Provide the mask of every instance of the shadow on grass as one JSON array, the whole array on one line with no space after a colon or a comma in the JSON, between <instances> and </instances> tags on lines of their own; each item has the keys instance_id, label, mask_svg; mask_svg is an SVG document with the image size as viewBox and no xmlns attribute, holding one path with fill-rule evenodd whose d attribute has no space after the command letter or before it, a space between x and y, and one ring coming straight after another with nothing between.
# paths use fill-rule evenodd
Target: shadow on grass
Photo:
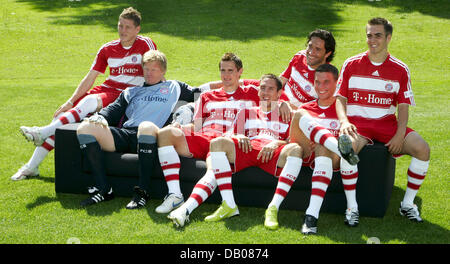
<instances>
[{"instance_id":1,"label":"shadow on grass","mask_svg":"<svg viewBox=\"0 0 450 264\"><path fill-rule=\"evenodd\" d=\"M405 217L399 214L399 207L404 195L404 189L394 186L387 212L383 218L365 217L360 217L360 222L358 226L353 228L347 227L344 223L344 214L340 215L332 214L322 214L318 224L318 231L320 236L325 236L336 242L342 243L363 244L367 243L367 238L374 237L379 238L382 244L391 241L391 243L423 244L432 243L450 243L450 231L443 227L432 223L424 219L423 223L412 222ZM419 191L419 195L414 199L421 213L426 209L427 200L423 202Z\"/></svg>"},{"instance_id":2,"label":"shadow on grass","mask_svg":"<svg viewBox=\"0 0 450 264\"><path fill-rule=\"evenodd\" d=\"M296 37L305 35L315 28L320 27L335 31L332 26L343 20L336 14L340 7L330 0L322 1L306 0L302 1L292 0L281 1L239 0L222 1L216 0L194 0L190 1L178 0L173 1L159 0L135 1L115 1L97 0L93 1L79 0L57 1L35 0L22 0L18 2L28 2L35 10L55 12L55 15L48 17L53 25L102 25L114 32L116 29L118 16L125 7L132 6L138 9L143 15L142 33L157 32L187 39L237 40L242 41L280 36ZM450 13L448 2L443 0L418 1L404 1L384 0L377 2L369 2L365 0L345 0L339 2L349 4L356 4L362 6L374 6L382 8L389 8L399 13L409 14L413 12L419 12L426 15L449 19ZM63 15L61 11L70 8L76 10L74 15Z\"/></svg>"},{"instance_id":3,"label":"shadow on grass","mask_svg":"<svg viewBox=\"0 0 450 264\"><path fill-rule=\"evenodd\" d=\"M360 217L360 225L352 228L344 225L344 212L340 214L321 213L318 223L318 236L326 237L338 243L362 244L366 244L368 238L373 237L379 238L382 244L387 242L396 243L419 244L433 243L446 244L450 243L450 231L443 227L432 223L424 219L424 223L416 223L399 214L399 206L404 194L404 190L394 186L393 191L387 212L383 218L365 217ZM265 209L261 208L240 207L240 216L224 220L225 224L230 230L237 231L245 231L255 226L264 225L264 215ZM279 210L279 223L281 228L292 230L294 232L300 232L305 214L303 211L283 210ZM426 210L426 202L423 209L421 196L417 196L415 200L420 212ZM292 241L292 243L309 243L309 236L299 235L299 241Z\"/></svg>"},{"instance_id":4,"label":"shadow on grass","mask_svg":"<svg viewBox=\"0 0 450 264\"><path fill-rule=\"evenodd\" d=\"M99 204L93 205L88 207L84 207L80 206L80 202L88 197L88 195L62 194L57 193L56 197L40 196L35 199L35 201L26 205L26 209L30 210L43 205L56 202L59 202L64 209L75 210L86 210L89 215L94 216L106 216L111 215L120 211L125 205L123 205L123 199L117 199Z\"/></svg>"},{"instance_id":5,"label":"shadow on grass","mask_svg":"<svg viewBox=\"0 0 450 264\"><path fill-rule=\"evenodd\" d=\"M245 41L253 39L268 38L279 35L296 37L305 35L316 27L323 27L327 28L331 25L338 23L341 19L337 16L336 11L330 1L319 2L312 0L301 1L293 0L282 1L236 0L227 1L209 0L198 0L186 1L182 0L170 1L163 0L133 1L41 1L20 0L28 3L38 11L50 11L56 13L48 18L55 25L102 25L114 32L117 27L117 19L122 10L129 6L133 6L141 12L143 19L140 33L157 32L187 39L201 39L208 38L214 40L224 40L222 39ZM77 14L71 15L57 14L62 10L70 7Z\"/></svg>"},{"instance_id":6,"label":"shadow on grass","mask_svg":"<svg viewBox=\"0 0 450 264\"><path fill-rule=\"evenodd\" d=\"M325 237L337 243L366 244L369 237L376 237L383 243L389 242L394 243L421 244L433 243L446 244L450 243L450 230L430 222L425 218L423 223L415 223L401 216L398 211L399 204L404 195L404 190L394 186L390 203L386 214L383 218L361 217L359 226L353 228L347 227L344 223L344 214L336 214L322 213L318 222L318 236ZM86 210L90 216L109 216L122 210L130 198L117 198L111 201L85 208L80 207L79 202L87 197L87 195L57 194L56 197L41 196L25 206L29 210L51 203L58 202L66 209L75 210ZM240 207L240 216L224 220L225 226L232 231L244 232L254 227L263 225L265 208ZM280 210L279 215L280 227L299 233L298 240L291 243L311 243L314 237L303 236L300 232L305 212L290 210ZM154 210L161 200L151 200L146 209L150 218L157 224L166 224L170 221L166 218L166 214L157 214ZM206 204L199 207L191 216L191 221L203 221L204 217L213 212L218 205ZM426 200L423 207L421 197L417 196L415 200L421 212L426 209ZM173 228L181 232L189 227L189 223L183 228Z\"/></svg>"},{"instance_id":7,"label":"shadow on grass","mask_svg":"<svg viewBox=\"0 0 450 264\"><path fill-rule=\"evenodd\" d=\"M41 175L37 175L39 176L35 176L27 178L27 180L38 180L49 183L55 183L55 178L53 177L45 177Z\"/></svg>"}]
</instances>

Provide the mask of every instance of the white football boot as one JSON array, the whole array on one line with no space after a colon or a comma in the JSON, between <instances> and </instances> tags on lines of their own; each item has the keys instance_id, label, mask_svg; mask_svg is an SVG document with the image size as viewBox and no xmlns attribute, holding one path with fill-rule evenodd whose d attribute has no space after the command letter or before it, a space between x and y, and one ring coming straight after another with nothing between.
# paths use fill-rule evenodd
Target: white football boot
<instances>
[{"instance_id":1,"label":"white football boot","mask_svg":"<svg viewBox=\"0 0 450 264\"><path fill-rule=\"evenodd\" d=\"M403 204L403 202L401 202L400 206L399 211L402 216L405 216L410 220L414 222L423 222L422 217L421 219L420 214L417 205L413 204L414 205Z\"/></svg>"},{"instance_id":2,"label":"white football boot","mask_svg":"<svg viewBox=\"0 0 450 264\"><path fill-rule=\"evenodd\" d=\"M29 168L28 164L24 164L11 178L11 180L16 181L23 180L27 178L28 177L38 176L39 175L39 171L38 168Z\"/></svg>"},{"instance_id":3,"label":"white football boot","mask_svg":"<svg viewBox=\"0 0 450 264\"><path fill-rule=\"evenodd\" d=\"M167 217L178 227L182 227L186 224L185 223L189 222L189 215L188 210L184 207L180 207L170 212L170 213Z\"/></svg>"},{"instance_id":4,"label":"white football boot","mask_svg":"<svg viewBox=\"0 0 450 264\"><path fill-rule=\"evenodd\" d=\"M345 214L345 218L344 220L345 224L351 227L356 227L359 223L359 212L357 208L350 208L346 210Z\"/></svg>"},{"instance_id":5,"label":"white football boot","mask_svg":"<svg viewBox=\"0 0 450 264\"><path fill-rule=\"evenodd\" d=\"M25 138L29 141L31 141L33 142L35 146L40 146L44 143L45 139L46 138L43 138L40 132L40 127L35 126L33 127L20 126L20 131Z\"/></svg>"},{"instance_id":6,"label":"white football boot","mask_svg":"<svg viewBox=\"0 0 450 264\"><path fill-rule=\"evenodd\" d=\"M169 193L164 199L163 203L154 210L158 213L168 213L175 209L176 208L180 207L184 202L184 198L182 196L174 194L175 193Z\"/></svg>"}]
</instances>

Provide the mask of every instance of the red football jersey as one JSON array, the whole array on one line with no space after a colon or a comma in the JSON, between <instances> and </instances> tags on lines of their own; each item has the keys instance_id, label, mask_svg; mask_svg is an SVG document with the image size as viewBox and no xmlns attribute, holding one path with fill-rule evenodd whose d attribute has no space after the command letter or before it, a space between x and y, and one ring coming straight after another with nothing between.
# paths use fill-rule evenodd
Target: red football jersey
<instances>
[{"instance_id":1,"label":"red football jersey","mask_svg":"<svg viewBox=\"0 0 450 264\"><path fill-rule=\"evenodd\" d=\"M315 70L311 68L307 65L306 56L306 50L302 50L297 53L291 60L288 66L281 76L288 80L283 88L286 95L290 103L298 107L302 104L313 100L318 98L317 94L314 88L314 78Z\"/></svg>"},{"instance_id":2,"label":"red football jersey","mask_svg":"<svg viewBox=\"0 0 450 264\"><path fill-rule=\"evenodd\" d=\"M351 122L358 126L377 126L389 123L396 122L396 118L395 114L397 105L402 103L411 105L415 105L411 85L410 74L407 65L389 54L387 58L384 62L378 65L373 64L370 60L367 51L348 59L344 63L342 67L337 89L337 94L347 98L347 114Z\"/></svg>"},{"instance_id":3,"label":"red football jersey","mask_svg":"<svg viewBox=\"0 0 450 264\"><path fill-rule=\"evenodd\" d=\"M222 89L208 91L202 94L198 100L195 108L194 119L203 118L202 131L214 130L220 133L224 133L229 130L235 118L238 111L242 109L247 109L259 105L259 99L258 92L253 83L244 82L244 86L242 86L232 93L228 93Z\"/></svg>"},{"instance_id":4,"label":"red football jersey","mask_svg":"<svg viewBox=\"0 0 450 264\"><path fill-rule=\"evenodd\" d=\"M105 73L106 68L109 67L109 75L105 81L101 86L114 89L123 90L128 87L139 86L143 85L144 81L142 66L142 60L144 53L150 50L156 50L157 48L155 43L150 38L141 36L137 36L136 40L131 47L126 49L121 45L120 40L115 40L105 44L100 48L94 61L90 69L101 73Z\"/></svg>"},{"instance_id":5,"label":"red football jersey","mask_svg":"<svg viewBox=\"0 0 450 264\"><path fill-rule=\"evenodd\" d=\"M255 139L259 139L271 141L276 140L285 140L289 137L289 132L290 122L283 122L282 118L278 113L270 112L266 112L262 111L259 107L252 107L254 108L240 110L237 115L232 127L234 134L241 134L247 136L251 140Z\"/></svg>"},{"instance_id":6,"label":"red football jersey","mask_svg":"<svg viewBox=\"0 0 450 264\"><path fill-rule=\"evenodd\" d=\"M329 130L335 137L339 137L340 123L337 116L336 111L336 102L329 106L325 107L319 106L318 102L319 101L316 100L303 104L300 108L307 110L310 115L315 119L315 121L325 128Z\"/></svg>"}]
</instances>

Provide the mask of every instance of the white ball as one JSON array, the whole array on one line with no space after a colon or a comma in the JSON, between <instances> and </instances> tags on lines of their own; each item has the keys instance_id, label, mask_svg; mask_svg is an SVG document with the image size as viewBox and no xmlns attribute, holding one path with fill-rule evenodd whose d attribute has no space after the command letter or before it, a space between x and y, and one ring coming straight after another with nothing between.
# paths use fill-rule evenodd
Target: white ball
<instances>
[{"instance_id":1,"label":"white ball","mask_svg":"<svg viewBox=\"0 0 450 264\"><path fill-rule=\"evenodd\" d=\"M174 112L173 117L173 122L177 122L182 125L185 125L193 122L194 110L194 108L192 104L186 104L188 105L183 105L181 106Z\"/></svg>"}]
</instances>

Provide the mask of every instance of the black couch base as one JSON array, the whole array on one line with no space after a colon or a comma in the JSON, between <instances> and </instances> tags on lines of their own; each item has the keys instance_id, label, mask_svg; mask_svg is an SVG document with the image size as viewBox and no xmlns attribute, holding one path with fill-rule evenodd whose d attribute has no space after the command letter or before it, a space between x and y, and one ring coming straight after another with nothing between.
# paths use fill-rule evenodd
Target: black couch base
<instances>
[{"instance_id":1,"label":"black couch base","mask_svg":"<svg viewBox=\"0 0 450 264\"><path fill-rule=\"evenodd\" d=\"M395 161L381 142L371 146L366 146L359 155L361 160L358 165L359 173L356 192L360 215L364 216L383 217L387 209L393 187L395 174ZM90 169L83 160L76 135L77 124L69 124L56 129L55 146L55 192L60 193L87 193L87 187L94 185L93 178L90 174ZM252 167L244 170L233 175L232 181L235 199L238 205L265 208L273 197L278 179L258 168ZM133 193L133 187L138 184L137 154L110 153L106 152L105 157L108 179L111 184L116 195L120 196L131 197ZM280 208L284 209L298 210L305 211L309 205L312 170L306 167L302 167L301 172ZM206 165L205 161L181 157L180 184L184 197L188 198L198 180L206 173ZM346 207L346 200L339 172L335 172L327 191L322 207L321 212L344 214ZM167 193L167 186L161 169L158 165L151 177L151 198L162 199ZM221 203L219 191L217 189L206 202L211 203Z\"/></svg>"}]
</instances>

